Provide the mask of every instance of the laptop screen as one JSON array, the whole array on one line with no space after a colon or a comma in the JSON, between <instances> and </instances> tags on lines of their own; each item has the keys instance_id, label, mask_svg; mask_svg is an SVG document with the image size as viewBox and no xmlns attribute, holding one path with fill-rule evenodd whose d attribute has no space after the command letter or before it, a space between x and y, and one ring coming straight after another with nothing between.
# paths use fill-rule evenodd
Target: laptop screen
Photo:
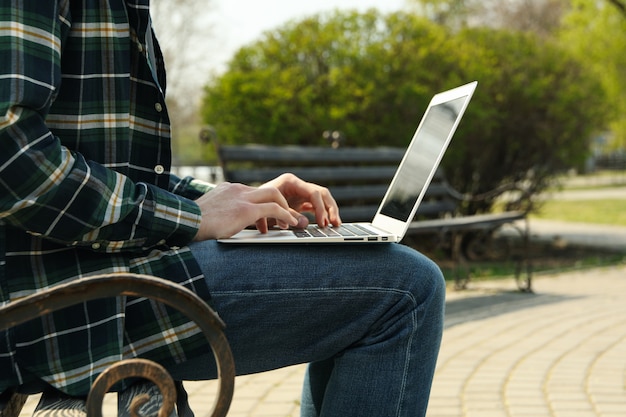
<instances>
[{"instance_id":1,"label":"laptop screen","mask_svg":"<svg viewBox=\"0 0 626 417\"><path fill-rule=\"evenodd\" d=\"M400 220L404 222L408 221L415 204L430 178L434 167L439 161L445 149L445 145L460 115L468 97L460 97L449 101L431 106L427 111L403 162L400 170L398 171L380 211L383 215Z\"/></svg>"}]
</instances>

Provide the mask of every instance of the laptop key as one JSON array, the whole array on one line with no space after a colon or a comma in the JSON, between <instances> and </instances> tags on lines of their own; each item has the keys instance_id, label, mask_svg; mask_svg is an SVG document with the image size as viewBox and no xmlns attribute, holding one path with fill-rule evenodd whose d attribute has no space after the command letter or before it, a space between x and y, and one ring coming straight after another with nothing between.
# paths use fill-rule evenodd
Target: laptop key
<instances>
[{"instance_id":1,"label":"laptop key","mask_svg":"<svg viewBox=\"0 0 626 417\"><path fill-rule=\"evenodd\" d=\"M292 231L295 236L299 238L310 237L311 235L310 233L303 229L293 229Z\"/></svg>"},{"instance_id":2,"label":"laptop key","mask_svg":"<svg viewBox=\"0 0 626 417\"><path fill-rule=\"evenodd\" d=\"M345 237L364 236L372 236L371 232L357 225L344 225L337 227L332 227L322 228L315 226L310 226L305 229L292 229L292 231L296 237L302 238L307 237L318 237L341 236Z\"/></svg>"},{"instance_id":3,"label":"laptop key","mask_svg":"<svg viewBox=\"0 0 626 417\"><path fill-rule=\"evenodd\" d=\"M354 233L344 226L342 225L343 226L335 227L332 230L336 232L338 234L345 237L346 236L355 236L355 233Z\"/></svg>"},{"instance_id":4,"label":"laptop key","mask_svg":"<svg viewBox=\"0 0 626 417\"><path fill-rule=\"evenodd\" d=\"M325 237L328 235L323 232L323 231L316 227L312 227L309 227L306 229L310 235L314 236L315 237Z\"/></svg>"},{"instance_id":5,"label":"laptop key","mask_svg":"<svg viewBox=\"0 0 626 417\"><path fill-rule=\"evenodd\" d=\"M315 226L310 226L305 229L292 229L292 231L296 237L302 238L305 237L325 237L334 235L337 236L337 234L330 229L322 229Z\"/></svg>"},{"instance_id":6,"label":"laptop key","mask_svg":"<svg viewBox=\"0 0 626 417\"><path fill-rule=\"evenodd\" d=\"M328 236L341 236L341 234L336 231L336 228L332 227L328 227L323 229Z\"/></svg>"},{"instance_id":7,"label":"laptop key","mask_svg":"<svg viewBox=\"0 0 626 417\"><path fill-rule=\"evenodd\" d=\"M361 230L364 234L369 235L376 235L378 234L370 230L363 226L357 224L353 225L353 226Z\"/></svg>"},{"instance_id":8,"label":"laptop key","mask_svg":"<svg viewBox=\"0 0 626 417\"><path fill-rule=\"evenodd\" d=\"M355 225L348 225L350 224L341 226L342 228L346 229L354 235L359 236L363 236L372 235L369 232Z\"/></svg>"}]
</instances>

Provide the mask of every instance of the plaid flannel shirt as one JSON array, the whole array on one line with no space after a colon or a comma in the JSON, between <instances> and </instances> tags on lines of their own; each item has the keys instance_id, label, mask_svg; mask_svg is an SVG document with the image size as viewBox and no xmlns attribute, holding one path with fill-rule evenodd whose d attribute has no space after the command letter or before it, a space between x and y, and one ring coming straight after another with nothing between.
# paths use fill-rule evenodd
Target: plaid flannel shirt
<instances>
[{"instance_id":1,"label":"plaid flannel shirt","mask_svg":"<svg viewBox=\"0 0 626 417\"><path fill-rule=\"evenodd\" d=\"M181 283L208 301L209 293L199 267L186 246L199 228L200 210L193 200L211 188L188 178L181 180L170 176L170 128L164 101L165 80L161 54L150 30L149 0L3 0L0 4L0 220L0 305L54 285L101 273L129 272L151 274ZM210 350L205 340L194 324L165 306L147 300L122 297L85 303L0 333L0 390L40 378L70 394L85 394L99 373L116 361L130 357L146 357L167 365Z\"/></svg>"}]
</instances>

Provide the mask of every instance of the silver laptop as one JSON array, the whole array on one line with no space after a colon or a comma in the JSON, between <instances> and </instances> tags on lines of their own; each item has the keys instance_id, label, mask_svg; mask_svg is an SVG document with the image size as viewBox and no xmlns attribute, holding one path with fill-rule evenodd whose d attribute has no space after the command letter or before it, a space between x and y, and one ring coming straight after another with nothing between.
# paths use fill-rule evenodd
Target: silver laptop
<instances>
[{"instance_id":1,"label":"silver laptop","mask_svg":"<svg viewBox=\"0 0 626 417\"><path fill-rule=\"evenodd\" d=\"M230 238L218 240L223 243L330 243L347 242L352 243L399 242L404 236L433 177L475 90L478 82L474 82L437 94L432 98L384 197L371 223L345 223L338 227L321 228L316 225L311 225L306 229L272 229L263 234L256 230L246 229Z\"/></svg>"}]
</instances>

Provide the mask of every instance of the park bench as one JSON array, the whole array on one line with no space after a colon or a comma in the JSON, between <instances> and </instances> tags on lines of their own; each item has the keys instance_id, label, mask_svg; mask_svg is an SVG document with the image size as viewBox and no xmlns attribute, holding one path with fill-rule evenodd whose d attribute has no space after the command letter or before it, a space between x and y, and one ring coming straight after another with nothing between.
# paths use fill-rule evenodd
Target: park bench
<instances>
[{"instance_id":1,"label":"park bench","mask_svg":"<svg viewBox=\"0 0 626 417\"><path fill-rule=\"evenodd\" d=\"M252 185L264 183L288 171L307 181L327 186L340 206L342 220L346 222L371 221L405 152L405 149L390 147L365 148L294 146L272 146L252 144L240 145L227 145L215 142L217 155L226 181ZM453 189L446 180L443 169L439 169L433 179L405 237L406 244L430 235L439 247L447 250L456 266L456 286L464 289L469 279L467 262L502 250L501 244L493 239L495 233L505 225L511 225L517 231L522 239L523 253L517 257L517 271L515 278L520 290L531 291L531 274L528 247L529 230L525 211L514 211L464 216L457 215L460 204L470 198Z\"/></svg>"},{"instance_id":2,"label":"park bench","mask_svg":"<svg viewBox=\"0 0 626 417\"><path fill-rule=\"evenodd\" d=\"M213 310L195 294L181 285L157 277L125 273L94 276L56 286L9 303L0 307L0 332L57 310L90 300L108 297L128 296L149 298L177 309L198 325L205 336L218 366L219 386L211 417L226 417L233 396L235 372L232 354L224 333L225 325ZM178 417L185 417L194 415L188 407L181 382L175 382L163 367L154 362L143 359L128 359L113 364L96 379L87 398L59 401L53 397L44 401L44 393L34 417L101 417L104 396L115 383L131 378L146 382L137 384L119 394L121 401L120 415L137 417L146 415L162 417L170 417L176 405ZM0 417L18 417L28 396L15 389L0 393ZM146 408L153 412L145 413Z\"/></svg>"}]
</instances>

